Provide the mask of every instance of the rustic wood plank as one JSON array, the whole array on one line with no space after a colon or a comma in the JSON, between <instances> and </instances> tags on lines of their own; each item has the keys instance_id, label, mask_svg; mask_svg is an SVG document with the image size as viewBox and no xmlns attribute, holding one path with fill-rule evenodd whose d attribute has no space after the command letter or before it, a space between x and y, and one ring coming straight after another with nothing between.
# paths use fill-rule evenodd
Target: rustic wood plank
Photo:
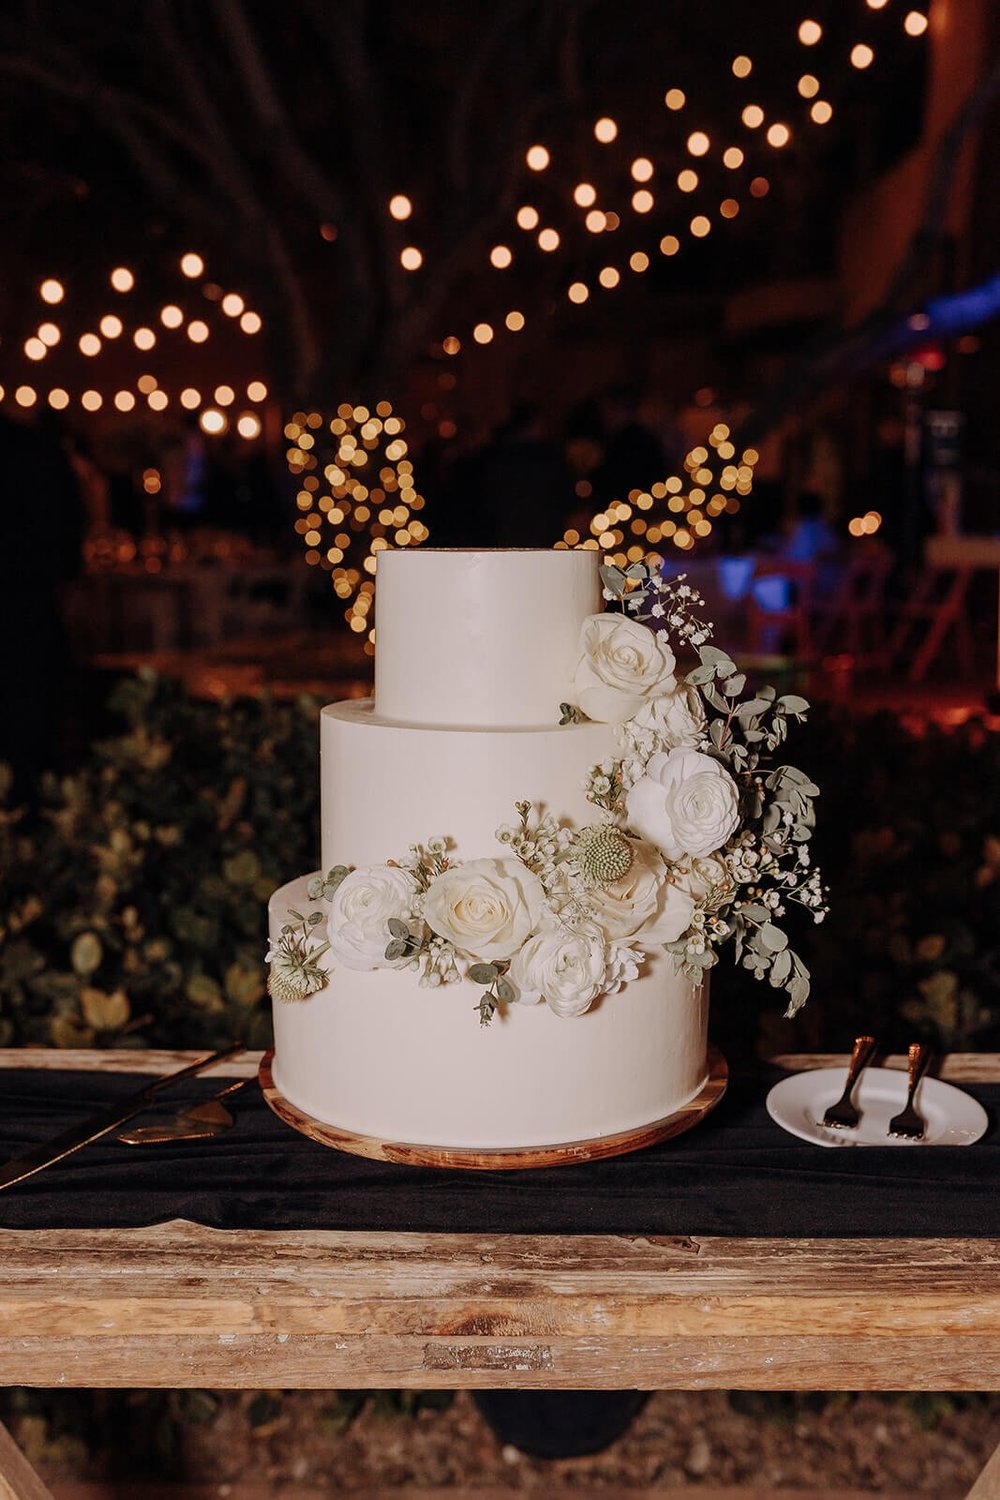
<instances>
[{"instance_id":1,"label":"rustic wood plank","mask_svg":"<svg viewBox=\"0 0 1000 1500\"><path fill-rule=\"evenodd\" d=\"M980 1475L967 1495L966 1500L1000 1500L1000 1446L998 1446Z\"/></svg>"},{"instance_id":2,"label":"rustic wood plank","mask_svg":"<svg viewBox=\"0 0 1000 1500\"><path fill-rule=\"evenodd\" d=\"M9 1384L106 1386L333 1387L463 1387L857 1389L1000 1389L1000 1241L862 1241L384 1234L353 1232L219 1232L179 1221L141 1230L0 1232L0 1379Z\"/></svg>"},{"instance_id":3,"label":"rustic wood plank","mask_svg":"<svg viewBox=\"0 0 1000 1500\"><path fill-rule=\"evenodd\" d=\"M53 1484L52 1500L228 1500L315 1500L330 1500L331 1490L304 1485L248 1485L241 1481L238 1487L222 1483L179 1485L148 1484L112 1480L100 1482L66 1482ZM546 1480L545 1494L558 1500L587 1500L596 1494L607 1500L707 1500L874 1500L875 1492L856 1488L809 1490L752 1486L707 1487L701 1484L665 1488L578 1484L562 1479ZM461 1487L448 1486L432 1488L393 1487L391 1494L402 1500L514 1500L525 1492L519 1486ZM349 1500L386 1500L389 1492L383 1487L349 1491ZM877 1500L914 1500L914 1491L877 1491ZM935 1491L934 1500L963 1500L959 1490Z\"/></svg>"},{"instance_id":4,"label":"rustic wood plank","mask_svg":"<svg viewBox=\"0 0 1000 1500\"><path fill-rule=\"evenodd\" d=\"M52 1493L44 1484L17 1446L4 1425L0 1422L0 1500L53 1500Z\"/></svg>"}]
</instances>

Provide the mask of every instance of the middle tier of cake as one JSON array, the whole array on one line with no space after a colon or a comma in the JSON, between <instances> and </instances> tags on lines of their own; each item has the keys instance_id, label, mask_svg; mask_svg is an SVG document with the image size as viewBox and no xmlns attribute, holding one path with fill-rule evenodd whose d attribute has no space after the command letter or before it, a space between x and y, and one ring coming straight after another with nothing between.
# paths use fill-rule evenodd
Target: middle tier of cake
<instances>
[{"instance_id":1,"label":"middle tier of cake","mask_svg":"<svg viewBox=\"0 0 1000 1500\"><path fill-rule=\"evenodd\" d=\"M463 859L500 857L504 850L495 838L498 825L517 823L515 803L521 800L580 827L602 816L586 799L584 784L591 767L615 755L615 734L612 725L589 723L526 729L460 729L402 724L376 715L371 700L354 700L326 706L321 713L321 820L322 866L379 864L404 856L409 847L441 834Z\"/></svg>"}]
</instances>

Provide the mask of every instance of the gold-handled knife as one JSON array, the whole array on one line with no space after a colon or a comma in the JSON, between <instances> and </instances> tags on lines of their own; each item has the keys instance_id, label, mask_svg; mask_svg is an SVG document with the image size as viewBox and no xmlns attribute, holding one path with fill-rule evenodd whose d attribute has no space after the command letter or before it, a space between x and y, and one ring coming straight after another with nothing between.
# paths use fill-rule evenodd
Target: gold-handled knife
<instances>
[{"instance_id":1,"label":"gold-handled knife","mask_svg":"<svg viewBox=\"0 0 1000 1500\"><path fill-rule=\"evenodd\" d=\"M114 1130L147 1107L160 1091L184 1079L195 1075L244 1050L242 1042L235 1042L227 1047L205 1056L174 1072L161 1076L125 1098L86 1119L0 1168L0 1190L15 1185Z\"/></svg>"}]
</instances>

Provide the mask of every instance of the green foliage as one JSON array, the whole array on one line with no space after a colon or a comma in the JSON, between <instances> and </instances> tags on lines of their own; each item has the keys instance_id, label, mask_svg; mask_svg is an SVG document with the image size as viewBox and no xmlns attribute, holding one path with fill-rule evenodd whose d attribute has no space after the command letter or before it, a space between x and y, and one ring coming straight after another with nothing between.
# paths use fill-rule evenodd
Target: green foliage
<instances>
[{"instance_id":1,"label":"green foliage","mask_svg":"<svg viewBox=\"0 0 1000 1500\"><path fill-rule=\"evenodd\" d=\"M41 809L29 817L0 801L0 1044L212 1046L237 1034L250 1044L265 1044L270 1021L265 989L266 901L275 887L313 865L317 844L316 705L304 701L286 707L265 699L213 704L190 699L179 687L147 673L120 683L111 703L124 725L118 736L97 745L76 773L44 783Z\"/></svg>"}]
</instances>

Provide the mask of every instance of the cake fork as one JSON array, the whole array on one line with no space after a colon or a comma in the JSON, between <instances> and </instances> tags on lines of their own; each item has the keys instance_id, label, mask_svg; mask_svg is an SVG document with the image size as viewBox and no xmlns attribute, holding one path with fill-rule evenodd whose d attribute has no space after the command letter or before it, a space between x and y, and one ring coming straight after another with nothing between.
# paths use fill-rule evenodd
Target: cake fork
<instances>
[{"instance_id":1,"label":"cake fork","mask_svg":"<svg viewBox=\"0 0 1000 1500\"><path fill-rule=\"evenodd\" d=\"M860 1122L860 1112L853 1102L852 1095L862 1072L874 1055L877 1045L875 1038L862 1035L855 1040L846 1082L841 1097L826 1109L821 1123L825 1126L840 1129L855 1129Z\"/></svg>"},{"instance_id":2,"label":"cake fork","mask_svg":"<svg viewBox=\"0 0 1000 1500\"><path fill-rule=\"evenodd\" d=\"M913 1106L914 1094L931 1058L931 1049L923 1043L912 1043L908 1050L908 1089L904 1109L890 1120L887 1132L889 1136L915 1140L923 1140L925 1133L925 1121Z\"/></svg>"}]
</instances>

